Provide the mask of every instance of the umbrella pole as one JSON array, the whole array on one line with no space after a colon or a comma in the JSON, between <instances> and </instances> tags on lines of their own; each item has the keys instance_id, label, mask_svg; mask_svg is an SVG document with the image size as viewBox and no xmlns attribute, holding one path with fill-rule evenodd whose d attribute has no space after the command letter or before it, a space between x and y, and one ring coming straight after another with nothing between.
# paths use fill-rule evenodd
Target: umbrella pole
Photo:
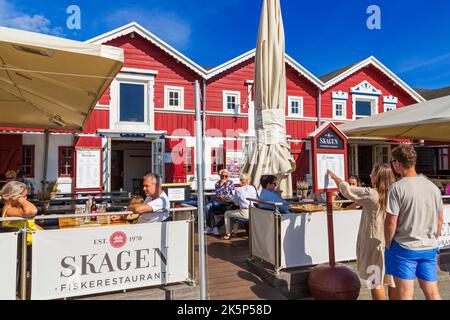
<instances>
[{"instance_id":1,"label":"umbrella pole","mask_svg":"<svg viewBox=\"0 0 450 320\"><path fill-rule=\"evenodd\" d=\"M195 130L196 139L197 179L197 196L198 218L199 248L199 270L200 292L200 300L207 300L206 287L206 248L205 243L204 220L204 188L203 163L203 148L202 125L202 116L200 108L200 85L197 79L195 82L196 111Z\"/></svg>"},{"instance_id":2,"label":"umbrella pole","mask_svg":"<svg viewBox=\"0 0 450 320\"><path fill-rule=\"evenodd\" d=\"M329 262L330 266L334 266L335 264L335 256L334 237L333 214L333 209L332 205L333 197L333 192L328 192L327 190L327 222L328 238L329 258Z\"/></svg>"}]
</instances>

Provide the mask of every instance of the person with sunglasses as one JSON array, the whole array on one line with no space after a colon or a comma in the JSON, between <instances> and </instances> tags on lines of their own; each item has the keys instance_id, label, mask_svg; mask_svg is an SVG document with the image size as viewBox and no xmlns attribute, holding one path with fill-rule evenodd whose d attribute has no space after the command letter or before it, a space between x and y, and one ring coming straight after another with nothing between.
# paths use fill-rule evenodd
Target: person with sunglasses
<instances>
[{"instance_id":1,"label":"person with sunglasses","mask_svg":"<svg viewBox=\"0 0 450 320\"><path fill-rule=\"evenodd\" d=\"M220 235L220 229L224 224L224 219L222 219L216 223L214 221L213 216L225 213L225 212L234 208L233 203L233 194L235 189L233 181L229 179L229 173L225 168L219 171L220 180L215 184L216 199L212 201L205 206L206 224L206 234L212 234L218 236Z\"/></svg>"},{"instance_id":2,"label":"person with sunglasses","mask_svg":"<svg viewBox=\"0 0 450 320\"><path fill-rule=\"evenodd\" d=\"M273 202L286 203L288 202L281 197L282 191L277 186L277 178L273 175L263 175L260 180L261 187L263 188L260 195L260 201ZM289 213L289 209L288 204L277 207L280 213ZM271 210L275 210L275 206L266 204L259 204L259 208Z\"/></svg>"}]
</instances>

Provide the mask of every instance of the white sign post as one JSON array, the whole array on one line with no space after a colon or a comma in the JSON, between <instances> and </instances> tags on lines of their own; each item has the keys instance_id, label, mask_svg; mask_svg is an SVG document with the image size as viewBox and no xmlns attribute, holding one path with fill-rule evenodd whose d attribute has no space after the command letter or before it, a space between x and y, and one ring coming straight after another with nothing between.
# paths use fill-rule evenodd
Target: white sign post
<instances>
[{"instance_id":1,"label":"white sign post","mask_svg":"<svg viewBox=\"0 0 450 320\"><path fill-rule=\"evenodd\" d=\"M16 300L16 288L17 256L17 233L12 232L10 233L0 233L0 238L0 300Z\"/></svg>"},{"instance_id":2,"label":"white sign post","mask_svg":"<svg viewBox=\"0 0 450 320\"><path fill-rule=\"evenodd\" d=\"M101 150L90 150L78 149L76 155L76 189L93 189L101 187Z\"/></svg>"},{"instance_id":3,"label":"white sign post","mask_svg":"<svg viewBox=\"0 0 450 320\"><path fill-rule=\"evenodd\" d=\"M189 280L189 247L189 224L185 220L176 222L104 227L84 229L54 230L43 231L35 233L33 238L31 299L56 299L60 298L78 296L187 281Z\"/></svg>"}]
</instances>

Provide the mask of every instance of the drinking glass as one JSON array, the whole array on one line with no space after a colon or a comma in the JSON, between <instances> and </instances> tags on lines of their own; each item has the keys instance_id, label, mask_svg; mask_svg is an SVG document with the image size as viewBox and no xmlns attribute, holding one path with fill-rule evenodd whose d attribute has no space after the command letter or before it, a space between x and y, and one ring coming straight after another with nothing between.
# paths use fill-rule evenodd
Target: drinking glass
<instances>
[{"instance_id":1,"label":"drinking glass","mask_svg":"<svg viewBox=\"0 0 450 320\"><path fill-rule=\"evenodd\" d=\"M85 209L84 206L76 206L75 209L75 213L76 215L80 215L85 213ZM76 217L75 220L78 226L84 223L85 219L84 217Z\"/></svg>"}]
</instances>

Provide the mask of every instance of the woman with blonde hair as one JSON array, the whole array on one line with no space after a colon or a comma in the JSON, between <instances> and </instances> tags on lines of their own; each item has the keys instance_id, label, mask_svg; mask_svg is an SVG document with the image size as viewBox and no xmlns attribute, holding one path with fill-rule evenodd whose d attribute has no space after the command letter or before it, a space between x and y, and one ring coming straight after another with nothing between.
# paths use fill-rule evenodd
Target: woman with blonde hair
<instances>
[{"instance_id":1,"label":"woman with blonde hair","mask_svg":"<svg viewBox=\"0 0 450 320\"><path fill-rule=\"evenodd\" d=\"M357 268L360 278L365 280L371 290L372 296L374 300L386 300L384 285L388 285L389 296L392 300L395 286L393 276L385 274L385 262L384 251L385 247L384 228L384 222L386 215L386 206L388 190L392 184L396 182L391 166L383 163L374 166L370 175L372 188L352 186L338 177L330 169L327 174L334 180L340 191L347 198L362 206L362 212L358 235L356 253L357 251Z\"/></svg>"},{"instance_id":2,"label":"woman with blonde hair","mask_svg":"<svg viewBox=\"0 0 450 320\"><path fill-rule=\"evenodd\" d=\"M249 175L245 174L241 174L240 179L241 187L237 188L233 196L233 203L240 208L236 210L229 210L225 212L224 219L226 232L222 239L223 240L230 240L232 236L231 229L231 219L236 217L240 218L249 219L249 212L250 202L247 198L258 199L258 192L255 186L250 184L250 179Z\"/></svg>"},{"instance_id":3,"label":"woman with blonde hair","mask_svg":"<svg viewBox=\"0 0 450 320\"><path fill-rule=\"evenodd\" d=\"M3 199L4 205L2 209L2 218L10 217L33 218L38 212L37 208L30 202L27 199L28 188L26 184L18 181L10 181L0 191L0 197ZM22 229L25 225L29 231L38 231L43 229L35 223L34 220L27 220L25 221L3 221L2 226L15 229ZM32 240L32 236L30 232L27 235L27 244L31 246Z\"/></svg>"}]
</instances>

